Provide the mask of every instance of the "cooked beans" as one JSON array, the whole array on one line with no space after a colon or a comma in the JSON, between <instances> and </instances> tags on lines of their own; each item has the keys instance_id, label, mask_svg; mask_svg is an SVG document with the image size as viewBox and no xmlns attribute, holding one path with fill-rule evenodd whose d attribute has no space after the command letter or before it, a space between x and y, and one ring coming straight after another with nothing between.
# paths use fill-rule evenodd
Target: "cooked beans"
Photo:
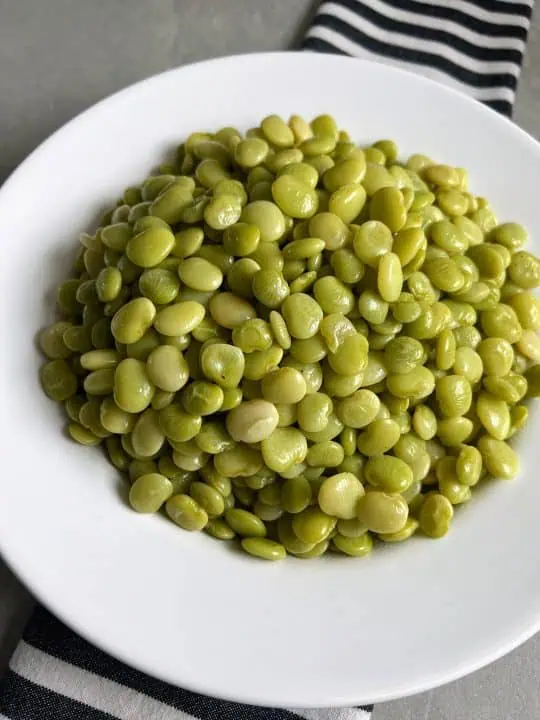
<instances>
[{"instance_id":1,"label":"cooked beans","mask_svg":"<svg viewBox=\"0 0 540 720\"><path fill-rule=\"evenodd\" d=\"M126 190L95 234L83 233L75 274L57 289L57 303L63 317L39 334L39 345L47 359L40 372L45 394L66 408L68 436L84 446L104 445L111 463L130 478L129 504L141 514L163 510L179 527L238 542L251 556L276 561L289 553L302 558L318 557L329 549L355 558L370 554L375 536L385 542L402 542L417 532L436 539L448 533L455 508L469 500L476 485L490 478L510 479L519 471L519 458L508 442L528 421L527 398L540 396L540 302L532 292L540 285L540 260L526 249L527 231L514 221L498 224L488 202L469 192L466 171L415 154L402 164L397 144L387 139L359 149L328 114L311 121L270 115L244 136L232 128L193 134L178 148L166 171Z\"/></svg>"}]
</instances>

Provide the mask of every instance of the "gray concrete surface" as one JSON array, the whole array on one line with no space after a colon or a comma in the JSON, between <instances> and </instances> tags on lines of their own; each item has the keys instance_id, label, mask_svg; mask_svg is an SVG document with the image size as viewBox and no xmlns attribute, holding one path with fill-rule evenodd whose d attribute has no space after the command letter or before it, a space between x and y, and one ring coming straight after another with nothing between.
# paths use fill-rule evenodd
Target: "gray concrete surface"
<instances>
[{"instance_id":1,"label":"gray concrete surface","mask_svg":"<svg viewBox=\"0 0 540 720\"><path fill-rule=\"evenodd\" d=\"M297 41L316 4L311 0L130 0L94 0L90 3L77 0L0 0L0 181L44 138L80 111L119 88L167 68L206 58L242 52L288 48ZM502 660L458 682L412 698L378 705L373 720L534 720L540 717L540 640L538 636ZM0 674L4 669L32 605L30 597L0 560ZM534 21L515 114L516 122L540 139L540 9Z\"/></svg>"}]
</instances>

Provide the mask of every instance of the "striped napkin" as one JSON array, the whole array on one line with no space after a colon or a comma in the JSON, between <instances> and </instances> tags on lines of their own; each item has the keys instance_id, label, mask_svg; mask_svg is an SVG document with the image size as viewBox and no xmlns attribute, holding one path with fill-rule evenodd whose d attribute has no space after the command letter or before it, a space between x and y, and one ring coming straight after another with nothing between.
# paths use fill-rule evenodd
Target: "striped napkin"
<instances>
[{"instance_id":1,"label":"striped napkin","mask_svg":"<svg viewBox=\"0 0 540 720\"><path fill-rule=\"evenodd\" d=\"M321 3L303 42L304 49L363 57L406 68L459 89L507 116L511 116L534 0L327 0ZM158 681L126 666L91 645L63 625L43 608L38 606L12 658L9 670L0 687L0 720L300 720L369 720L373 706L344 709L299 710L259 708L208 698Z\"/></svg>"},{"instance_id":2,"label":"striped napkin","mask_svg":"<svg viewBox=\"0 0 540 720\"><path fill-rule=\"evenodd\" d=\"M303 43L304 47L315 51L337 53L375 60L413 71L462 91L507 116L511 116L533 8L534 0L336 0L322 2Z\"/></svg>"}]
</instances>

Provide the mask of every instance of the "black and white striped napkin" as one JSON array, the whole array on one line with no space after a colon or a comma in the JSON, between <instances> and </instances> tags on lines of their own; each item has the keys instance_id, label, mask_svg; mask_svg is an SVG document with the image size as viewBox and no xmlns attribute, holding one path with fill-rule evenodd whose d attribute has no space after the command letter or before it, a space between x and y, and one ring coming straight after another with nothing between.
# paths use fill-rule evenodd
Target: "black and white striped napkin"
<instances>
[{"instance_id":1,"label":"black and white striped napkin","mask_svg":"<svg viewBox=\"0 0 540 720\"><path fill-rule=\"evenodd\" d=\"M315 51L337 53L370 59L411 70L462 91L507 116L511 115L531 18L534 0L327 0L321 4L303 43L304 47Z\"/></svg>"},{"instance_id":2,"label":"black and white striped napkin","mask_svg":"<svg viewBox=\"0 0 540 720\"><path fill-rule=\"evenodd\" d=\"M320 6L303 42L304 49L370 58L409 69L457 88L509 117L512 111L534 0L325 0ZM91 645L70 630L42 608L38 606L11 660L9 671L0 686L0 720L301 720L369 720L373 706L345 709L298 710L272 709L242 705L206 697L158 681L126 666Z\"/></svg>"}]
</instances>

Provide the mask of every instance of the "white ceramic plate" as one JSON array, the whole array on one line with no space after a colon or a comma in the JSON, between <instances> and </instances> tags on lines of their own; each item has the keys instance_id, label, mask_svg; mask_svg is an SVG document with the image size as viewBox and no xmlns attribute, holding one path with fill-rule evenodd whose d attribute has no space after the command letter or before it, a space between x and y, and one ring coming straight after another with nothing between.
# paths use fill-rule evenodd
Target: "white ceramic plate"
<instances>
[{"instance_id":1,"label":"white ceramic plate","mask_svg":"<svg viewBox=\"0 0 540 720\"><path fill-rule=\"evenodd\" d=\"M308 562L291 559L274 565L255 561L204 535L185 533L163 518L137 516L124 504L124 486L98 451L79 447L63 437L60 412L43 396L37 379L40 360L33 343L37 330L53 318L52 291L66 272L79 235L126 186L140 181L188 132L233 124L246 129L270 112L311 116L330 110L359 142L394 137L405 153L420 152L470 169L472 188L490 198L501 219L518 219L534 231L539 225L540 146L520 130L483 106L432 82L391 68L341 57L285 53L227 58L174 70L131 87L87 111L49 139L15 173L0 191L0 327L3 341L0 355L2 466L0 477L0 547L7 561L39 599L71 627L114 656L163 680L205 693L253 703L287 706L330 706L382 700L417 692L461 676L504 654L530 636L540 625L540 576L536 554L540 543L539 424L536 414L518 443L524 467L515 482L494 482L458 512L450 536L438 542L421 539L379 550L366 560L333 557Z\"/></svg>"}]
</instances>

